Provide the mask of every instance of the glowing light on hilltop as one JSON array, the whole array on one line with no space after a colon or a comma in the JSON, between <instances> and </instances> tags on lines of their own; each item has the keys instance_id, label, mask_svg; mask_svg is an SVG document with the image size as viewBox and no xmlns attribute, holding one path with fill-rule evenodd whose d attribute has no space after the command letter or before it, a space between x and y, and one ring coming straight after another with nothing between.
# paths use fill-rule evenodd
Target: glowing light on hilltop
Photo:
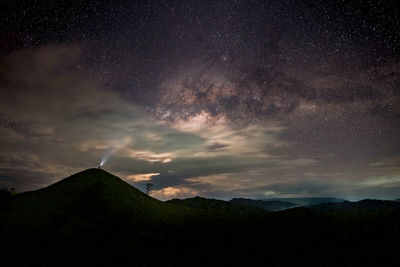
<instances>
[{"instance_id":1,"label":"glowing light on hilltop","mask_svg":"<svg viewBox=\"0 0 400 267\"><path fill-rule=\"evenodd\" d=\"M100 163L100 166L103 166L106 161L104 158Z\"/></svg>"},{"instance_id":2,"label":"glowing light on hilltop","mask_svg":"<svg viewBox=\"0 0 400 267\"><path fill-rule=\"evenodd\" d=\"M111 148L111 149L106 150L103 156L99 165L101 167L109 160L112 155L112 154L114 150L114 149Z\"/></svg>"}]
</instances>

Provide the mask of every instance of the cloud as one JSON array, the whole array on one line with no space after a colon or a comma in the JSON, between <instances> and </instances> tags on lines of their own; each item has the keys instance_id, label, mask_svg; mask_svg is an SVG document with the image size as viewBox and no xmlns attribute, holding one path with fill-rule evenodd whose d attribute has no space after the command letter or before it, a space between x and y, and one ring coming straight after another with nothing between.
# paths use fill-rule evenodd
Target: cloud
<instances>
[{"instance_id":1,"label":"cloud","mask_svg":"<svg viewBox=\"0 0 400 267\"><path fill-rule=\"evenodd\" d=\"M113 92L97 87L79 66L79 47L69 46L48 46L33 50L27 49L3 58L0 64L2 93L0 115L2 119L0 143L3 145L0 154L5 160L0 162L0 166L5 176L12 168L17 174L25 165L36 163L31 169L33 173L40 171L42 177L44 173L54 179L64 177L76 170L97 165L105 151L112 149L115 153L128 159L153 162L169 162L178 155L180 150L190 150L202 145L204 141L196 135L179 131L152 119L150 115L131 104L121 99ZM23 182L17 185L22 186Z\"/></svg>"},{"instance_id":2,"label":"cloud","mask_svg":"<svg viewBox=\"0 0 400 267\"><path fill-rule=\"evenodd\" d=\"M211 77L201 75L182 84L173 80L162 85L167 91L153 109L144 109L128 101L113 91L99 86L81 65L81 47L57 45L21 50L0 59L0 84L2 91L0 106L0 185L15 187L20 191L30 190L42 187L83 169L97 166L104 155L113 154L104 168L119 175L141 189L148 180L155 185L153 195L163 199L198 195L222 198L237 196L255 197L278 196L307 196L344 194L358 196L375 191L393 195L398 181L394 177L399 174L396 140L396 127L382 123L387 120L381 116L371 121L368 112L352 113L345 119L337 115L346 114L346 110L358 110L362 105L345 100L346 104L306 95L293 89L298 82L281 77L265 77L260 80L272 79L267 88L262 89L259 82L238 84L225 77L222 71ZM185 103L177 102L173 104L173 96L168 90L176 91L183 94ZM389 138L375 138L378 133L377 128ZM390 103L385 92L382 101ZM265 117L257 117L254 112L260 112ZM372 101L367 96L362 101ZM273 79L282 79L282 84ZM174 89L175 81L179 86Z\"/></svg>"},{"instance_id":3,"label":"cloud","mask_svg":"<svg viewBox=\"0 0 400 267\"><path fill-rule=\"evenodd\" d=\"M161 173L147 173L145 174L133 174L126 177L125 178L126 180L134 182L143 181L147 181L151 180L153 176L156 176L160 174Z\"/></svg>"},{"instance_id":4,"label":"cloud","mask_svg":"<svg viewBox=\"0 0 400 267\"><path fill-rule=\"evenodd\" d=\"M167 200L175 198L186 198L193 197L199 195L199 192L194 189L189 187L179 186L174 186L172 187L166 187L162 189L152 191L151 196L162 200Z\"/></svg>"},{"instance_id":5,"label":"cloud","mask_svg":"<svg viewBox=\"0 0 400 267\"><path fill-rule=\"evenodd\" d=\"M30 49L22 50L3 58L0 64L2 88L4 92L1 102L0 115L2 119L0 143L3 148L0 154L4 159L0 163L1 176L6 177L34 174L38 177L35 184L27 179L16 182L17 189L33 187L47 184L84 168L96 166L106 152L115 154L103 167L118 172L129 181L137 182L151 180L164 187L178 186L188 178L230 172L241 172L251 169L260 164L270 164L267 149L284 145L274 134L283 129L278 122L272 122L266 126L255 125L235 130L224 124L206 124L210 116L205 111L196 117L171 124L155 120L151 114L124 100L111 91L97 86L80 66L80 46L45 46L34 50Z\"/></svg>"},{"instance_id":6,"label":"cloud","mask_svg":"<svg viewBox=\"0 0 400 267\"><path fill-rule=\"evenodd\" d=\"M382 177L376 177L368 179L360 182L357 184L363 187L380 187L385 188L396 187L400 187L400 176L386 176Z\"/></svg>"}]
</instances>

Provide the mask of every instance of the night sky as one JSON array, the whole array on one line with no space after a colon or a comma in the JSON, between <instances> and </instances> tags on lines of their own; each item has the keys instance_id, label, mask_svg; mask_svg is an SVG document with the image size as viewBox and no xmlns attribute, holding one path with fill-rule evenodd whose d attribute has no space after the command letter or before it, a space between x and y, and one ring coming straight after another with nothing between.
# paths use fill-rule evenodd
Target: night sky
<instances>
[{"instance_id":1,"label":"night sky","mask_svg":"<svg viewBox=\"0 0 400 267\"><path fill-rule=\"evenodd\" d=\"M400 11L395 5L396 1L243 1L81 1L1 1L0 13L0 187L15 187L17 191L38 189L81 170L98 166L102 159L107 160L103 167L142 190L148 181L154 184L153 196L160 199L181 198L197 196L225 199L233 197L263 198L276 197L342 197L351 200L366 198L394 199L400 197Z\"/></svg>"}]
</instances>

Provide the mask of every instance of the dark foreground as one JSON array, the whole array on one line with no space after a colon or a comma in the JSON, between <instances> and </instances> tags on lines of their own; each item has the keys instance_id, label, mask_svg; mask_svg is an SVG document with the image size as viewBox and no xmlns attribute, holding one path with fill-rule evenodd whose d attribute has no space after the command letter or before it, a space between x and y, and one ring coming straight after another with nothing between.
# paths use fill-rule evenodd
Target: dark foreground
<instances>
[{"instance_id":1,"label":"dark foreground","mask_svg":"<svg viewBox=\"0 0 400 267\"><path fill-rule=\"evenodd\" d=\"M0 242L1 266L303 266L400 266L400 209L395 205L376 205L370 209L363 206L352 209L324 208L296 208L284 211L270 213L260 210L212 200L192 199L190 205L165 203L147 196L107 172L91 169L70 177L47 188L2 199L0 217Z\"/></svg>"}]
</instances>

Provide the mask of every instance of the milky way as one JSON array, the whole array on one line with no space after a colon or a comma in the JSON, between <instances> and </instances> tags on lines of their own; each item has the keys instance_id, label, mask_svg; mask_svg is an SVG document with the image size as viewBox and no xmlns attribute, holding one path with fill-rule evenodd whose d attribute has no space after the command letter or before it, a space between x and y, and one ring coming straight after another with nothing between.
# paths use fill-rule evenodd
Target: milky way
<instances>
[{"instance_id":1,"label":"milky way","mask_svg":"<svg viewBox=\"0 0 400 267\"><path fill-rule=\"evenodd\" d=\"M366 197L397 198L400 191L400 66L399 56L400 28L399 12L393 1L284 1L130 1L69 3L60 1L1 3L1 40L0 85L2 90L0 113L1 124L0 185L23 191L45 186L75 171L97 165L104 153L112 150L112 157L104 166L141 189L150 179L154 185L153 195L162 199L198 195L220 198L239 196L262 198L273 196L334 196L355 199Z\"/></svg>"}]
</instances>

